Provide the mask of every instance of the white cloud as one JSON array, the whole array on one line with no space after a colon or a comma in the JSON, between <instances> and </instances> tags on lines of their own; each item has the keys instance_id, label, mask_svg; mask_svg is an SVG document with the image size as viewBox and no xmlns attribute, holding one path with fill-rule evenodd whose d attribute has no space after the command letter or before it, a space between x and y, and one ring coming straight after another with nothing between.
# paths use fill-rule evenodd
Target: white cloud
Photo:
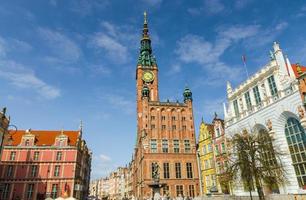
<instances>
[{"instance_id":1,"label":"white cloud","mask_svg":"<svg viewBox=\"0 0 306 200\"><path fill-rule=\"evenodd\" d=\"M110 160L112 159L108 156L104 154L100 154L99 157L101 160L101 161L106 162L112 161Z\"/></svg>"},{"instance_id":2,"label":"white cloud","mask_svg":"<svg viewBox=\"0 0 306 200\"><path fill-rule=\"evenodd\" d=\"M277 37L288 27L288 23L286 22L281 22L279 23L271 26L271 27L263 29L261 27L254 37L250 37L245 43L246 44L248 48L255 48L271 43L276 40L277 40Z\"/></svg>"},{"instance_id":3,"label":"white cloud","mask_svg":"<svg viewBox=\"0 0 306 200\"><path fill-rule=\"evenodd\" d=\"M240 67L229 66L222 61L221 57L227 49L239 42L243 42L250 45L254 43L254 46L259 45L263 45L269 42L272 43L276 36L284 30L288 25L285 21L275 25L274 29L263 29L258 25L247 25L223 26L216 29L217 34L215 41L213 42L207 40L203 37L196 35L186 35L177 42L177 48L176 53L178 56L180 61L186 63L197 63L210 73L210 76L203 80L195 80L196 85L218 85L223 84L222 79L239 81L245 74L244 68Z\"/></svg>"},{"instance_id":4,"label":"white cloud","mask_svg":"<svg viewBox=\"0 0 306 200\"><path fill-rule=\"evenodd\" d=\"M39 95L47 99L52 99L56 98L60 96L60 90L57 88L48 84L36 76L35 73L22 65L17 63L13 61L6 60L4 61L0 61L0 77L7 80L13 85L19 88L26 89L32 89L36 91Z\"/></svg>"},{"instance_id":5,"label":"white cloud","mask_svg":"<svg viewBox=\"0 0 306 200\"><path fill-rule=\"evenodd\" d=\"M111 58L119 63L124 63L127 61L128 57L128 51L126 46L124 46L118 41L116 39L109 36L103 33L99 33L93 38L93 42L96 46L101 48L105 50L106 52Z\"/></svg>"},{"instance_id":6,"label":"white cloud","mask_svg":"<svg viewBox=\"0 0 306 200\"><path fill-rule=\"evenodd\" d=\"M89 44L99 50L103 53L110 59L114 62L122 64L128 62L131 56L130 57L129 49L136 49L138 46L139 38L139 34L137 34L134 27L124 25L120 26L114 24L107 21L102 21L101 26L102 30L91 37Z\"/></svg>"},{"instance_id":7,"label":"white cloud","mask_svg":"<svg viewBox=\"0 0 306 200\"><path fill-rule=\"evenodd\" d=\"M82 53L80 49L76 43L65 35L57 31L52 30L47 28L38 28L38 32L43 40L45 41L51 52L56 58L57 60L62 62L65 63L73 63L79 60L80 57Z\"/></svg>"},{"instance_id":8,"label":"white cloud","mask_svg":"<svg viewBox=\"0 0 306 200\"><path fill-rule=\"evenodd\" d=\"M188 35L179 40L177 44L178 47L176 52L180 60L186 63L190 63L194 62L199 64L205 69L213 74L209 77L210 81L206 83L212 83L217 82L219 78L238 79L241 74L241 69L227 66L220 58L223 54L226 49L239 40L255 35L258 31L256 27L252 26L238 27L231 27L225 31L223 30L219 32L215 42L210 42L206 40L202 37L194 35Z\"/></svg>"}]
</instances>

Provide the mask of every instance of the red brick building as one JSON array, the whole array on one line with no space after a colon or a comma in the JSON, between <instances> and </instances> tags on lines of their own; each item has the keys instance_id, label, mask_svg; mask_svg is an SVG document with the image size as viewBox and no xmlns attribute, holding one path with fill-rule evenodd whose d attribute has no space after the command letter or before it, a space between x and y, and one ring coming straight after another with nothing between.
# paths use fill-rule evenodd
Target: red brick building
<instances>
[{"instance_id":1,"label":"red brick building","mask_svg":"<svg viewBox=\"0 0 306 200\"><path fill-rule=\"evenodd\" d=\"M193 197L199 195L199 182L196 152L196 145L194 125L192 98L192 93L187 87L183 94L184 102L162 102L159 100L158 79L158 68L155 58L152 53L151 42L148 32L148 24L145 16L140 52L136 72L137 104L137 141L134 156L133 179L133 187L134 195L139 199L147 198L152 196L152 188L150 188L150 184L154 183L153 175L154 167L158 166L160 183L165 186L160 191L161 195L168 195L172 198L180 195Z\"/></svg>"},{"instance_id":2,"label":"red brick building","mask_svg":"<svg viewBox=\"0 0 306 200\"><path fill-rule=\"evenodd\" d=\"M54 131L26 130L10 131L10 137L5 140L0 167L0 181L2 185L2 189L0 195L0 199L4 200L15 199L29 200L40 199L44 199L49 196L53 198L64 196L74 197L80 199L87 197L88 190L91 167L91 152L89 151L85 142L82 138L82 129L75 131Z\"/></svg>"}]
</instances>

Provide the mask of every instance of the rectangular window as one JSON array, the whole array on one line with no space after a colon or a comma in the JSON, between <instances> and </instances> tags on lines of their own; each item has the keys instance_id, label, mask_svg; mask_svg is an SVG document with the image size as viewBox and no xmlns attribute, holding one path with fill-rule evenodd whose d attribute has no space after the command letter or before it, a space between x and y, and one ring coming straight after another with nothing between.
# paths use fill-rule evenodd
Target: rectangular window
<instances>
[{"instance_id":1,"label":"rectangular window","mask_svg":"<svg viewBox=\"0 0 306 200\"><path fill-rule=\"evenodd\" d=\"M186 117L182 117L182 121L186 121Z\"/></svg>"},{"instance_id":2,"label":"rectangular window","mask_svg":"<svg viewBox=\"0 0 306 200\"><path fill-rule=\"evenodd\" d=\"M206 175L205 180L206 178L206 188L208 188L212 185L210 183L210 179L209 175Z\"/></svg>"},{"instance_id":3,"label":"rectangular window","mask_svg":"<svg viewBox=\"0 0 306 200\"><path fill-rule=\"evenodd\" d=\"M183 131L186 131L186 125L183 125L182 128Z\"/></svg>"},{"instance_id":4,"label":"rectangular window","mask_svg":"<svg viewBox=\"0 0 306 200\"><path fill-rule=\"evenodd\" d=\"M213 168L214 168L214 163L212 157L209 161L210 167Z\"/></svg>"},{"instance_id":5,"label":"rectangular window","mask_svg":"<svg viewBox=\"0 0 306 200\"><path fill-rule=\"evenodd\" d=\"M182 198L183 194L183 185L176 185L176 193L177 197L181 196Z\"/></svg>"},{"instance_id":6,"label":"rectangular window","mask_svg":"<svg viewBox=\"0 0 306 200\"><path fill-rule=\"evenodd\" d=\"M151 145L151 152L153 153L157 153L157 140L155 139L151 139L151 143L150 141Z\"/></svg>"},{"instance_id":7,"label":"rectangular window","mask_svg":"<svg viewBox=\"0 0 306 200\"><path fill-rule=\"evenodd\" d=\"M249 91L244 94L247 107L248 110L252 110L252 105L250 97Z\"/></svg>"},{"instance_id":8,"label":"rectangular window","mask_svg":"<svg viewBox=\"0 0 306 200\"><path fill-rule=\"evenodd\" d=\"M193 178L192 167L192 163L186 163L187 177L188 178Z\"/></svg>"},{"instance_id":9,"label":"rectangular window","mask_svg":"<svg viewBox=\"0 0 306 200\"><path fill-rule=\"evenodd\" d=\"M34 190L34 184L28 184L26 197L27 197L28 200L32 199Z\"/></svg>"},{"instance_id":10,"label":"rectangular window","mask_svg":"<svg viewBox=\"0 0 306 200\"><path fill-rule=\"evenodd\" d=\"M2 196L1 194L1 199L8 199L10 194L10 186L12 186L8 183L5 183L3 189Z\"/></svg>"},{"instance_id":11,"label":"rectangular window","mask_svg":"<svg viewBox=\"0 0 306 200\"><path fill-rule=\"evenodd\" d=\"M16 156L16 152L11 152L10 155L10 160L13 161L14 161Z\"/></svg>"},{"instance_id":12,"label":"rectangular window","mask_svg":"<svg viewBox=\"0 0 306 200\"><path fill-rule=\"evenodd\" d=\"M164 153L168 153L168 140L164 139L162 141L162 152Z\"/></svg>"},{"instance_id":13,"label":"rectangular window","mask_svg":"<svg viewBox=\"0 0 306 200\"><path fill-rule=\"evenodd\" d=\"M195 185L189 185L189 196L193 198L195 197L194 186Z\"/></svg>"},{"instance_id":14,"label":"rectangular window","mask_svg":"<svg viewBox=\"0 0 306 200\"><path fill-rule=\"evenodd\" d=\"M179 153L179 148L180 150L179 145L179 140L173 140L174 153Z\"/></svg>"},{"instance_id":15,"label":"rectangular window","mask_svg":"<svg viewBox=\"0 0 306 200\"><path fill-rule=\"evenodd\" d=\"M190 141L188 140L184 140L185 152L186 153L190 153L191 149L190 145Z\"/></svg>"},{"instance_id":16,"label":"rectangular window","mask_svg":"<svg viewBox=\"0 0 306 200\"><path fill-rule=\"evenodd\" d=\"M165 179L169 179L170 177L169 167L169 163L163 163L164 177Z\"/></svg>"},{"instance_id":17,"label":"rectangular window","mask_svg":"<svg viewBox=\"0 0 306 200\"><path fill-rule=\"evenodd\" d=\"M278 95L277 88L275 82L274 77L273 75L269 77L268 80L270 91L272 96L274 97L278 97Z\"/></svg>"},{"instance_id":18,"label":"rectangular window","mask_svg":"<svg viewBox=\"0 0 306 200\"><path fill-rule=\"evenodd\" d=\"M151 116L151 120L155 120L155 116Z\"/></svg>"},{"instance_id":19,"label":"rectangular window","mask_svg":"<svg viewBox=\"0 0 306 200\"><path fill-rule=\"evenodd\" d=\"M217 144L215 147L215 151L216 155L219 155L219 149Z\"/></svg>"},{"instance_id":20,"label":"rectangular window","mask_svg":"<svg viewBox=\"0 0 306 200\"><path fill-rule=\"evenodd\" d=\"M208 153L211 152L212 152L212 145L210 144L208 144Z\"/></svg>"},{"instance_id":21,"label":"rectangular window","mask_svg":"<svg viewBox=\"0 0 306 200\"><path fill-rule=\"evenodd\" d=\"M175 164L176 178L180 179L181 177L181 163L175 163Z\"/></svg>"},{"instance_id":22,"label":"rectangular window","mask_svg":"<svg viewBox=\"0 0 306 200\"><path fill-rule=\"evenodd\" d=\"M162 125L162 130L166 130L166 125Z\"/></svg>"},{"instance_id":23,"label":"rectangular window","mask_svg":"<svg viewBox=\"0 0 306 200\"><path fill-rule=\"evenodd\" d=\"M175 121L176 117L175 119L175 116L173 116L171 117L172 121Z\"/></svg>"},{"instance_id":24,"label":"rectangular window","mask_svg":"<svg viewBox=\"0 0 306 200\"><path fill-rule=\"evenodd\" d=\"M172 130L176 130L176 125L172 125Z\"/></svg>"},{"instance_id":25,"label":"rectangular window","mask_svg":"<svg viewBox=\"0 0 306 200\"><path fill-rule=\"evenodd\" d=\"M58 165L56 165L54 171L54 176L57 177L59 176L60 170L60 166Z\"/></svg>"},{"instance_id":26,"label":"rectangular window","mask_svg":"<svg viewBox=\"0 0 306 200\"><path fill-rule=\"evenodd\" d=\"M207 149L205 144L203 147L203 154L207 154Z\"/></svg>"},{"instance_id":27,"label":"rectangular window","mask_svg":"<svg viewBox=\"0 0 306 200\"><path fill-rule=\"evenodd\" d=\"M11 177L13 174L13 165L9 165L7 168L7 174L6 172L7 177Z\"/></svg>"},{"instance_id":28,"label":"rectangular window","mask_svg":"<svg viewBox=\"0 0 306 200\"><path fill-rule=\"evenodd\" d=\"M162 120L166 120L166 116L162 116L161 119Z\"/></svg>"},{"instance_id":29,"label":"rectangular window","mask_svg":"<svg viewBox=\"0 0 306 200\"><path fill-rule=\"evenodd\" d=\"M253 91L255 99L256 105L259 105L261 103L261 99L259 91L258 86L255 86L253 89Z\"/></svg>"},{"instance_id":30,"label":"rectangular window","mask_svg":"<svg viewBox=\"0 0 306 200\"><path fill-rule=\"evenodd\" d=\"M170 186L166 185L164 186L163 187L163 194L166 198L166 196L170 196L169 191L169 187Z\"/></svg>"},{"instance_id":31,"label":"rectangular window","mask_svg":"<svg viewBox=\"0 0 306 200\"><path fill-rule=\"evenodd\" d=\"M31 177L36 177L37 173L37 168L39 168L35 165L34 164L31 168Z\"/></svg>"},{"instance_id":32,"label":"rectangular window","mask_svg":"<svg viewBox=\"0 0 306 200\"><path fill-rule=\"evenodd\" d=\"M36 161L39 159L39 152L37 151L34 152L34 156L33 160Z\"/></svg>"},{"instance_id":33,"label":"rectangular window","mask_svg":"<svg viewBox=\"0 0 306 200\"><path fill-rule=\"evenodd\" d=\"M62 152L57 152L56 159L58 161L62 160Z\"/></svg>"},{"instance_id":34,"label":"rectangular window","mask_svg":"<svg viewBox=\"0 0 306 200\"><path fill-rule=\"evenodd\" d=\"M58 188L58 184L52 184L51 195L51 197L55 199L56 197L57 199Z\"/></svg>"},{"instance_id":35,"label":"rectangular window","mask_svg":"<svg viewBox=\"0 0 306 200\"><path fill-rule=\"evenodd\" d=\"M155 129L155 125L153 123L151 126L151 129Z\"/></svg>"},{"instance_id":36,"label":"rectangular window","mask_svg":"<svg viewBox=\"0 0 306 200\"><path fill-rule=\"evenodd\" d=\"M222 153L225 153L226 152L225 143L222 143L221 145Z\"/></svg>"},{"instance_id":37,"label":"rectangular window","mask_svg":"<svg viewBox=\"0 0 306 200\"><path fill-rule=\"evenodd\" d=\"M221 134L220 133L220 129L218 128L216 128L216 135L218 138Z\"/></svg>"},{"instance_id":38,"label":"rectangular window","mask_svg":"<svg viewBox=\"0 0 306 200\"><path fill-rule=\"evenodd\" d=\"M233 103L234 108L235 116L238 117L240 116L239 111L238 104L237 100L234 100Z\"/></svg>"},{"instance_id":39,"label":"rectangular window","mask_svg":"<svg viewBox=\"0 0 306 200\"><path fill-rule=\"evenodd\" d=\"M205 165L205 169L209 169L210 168L209 164L209 160L206 160L204 161Z\"/></svg>"}]
</instances>

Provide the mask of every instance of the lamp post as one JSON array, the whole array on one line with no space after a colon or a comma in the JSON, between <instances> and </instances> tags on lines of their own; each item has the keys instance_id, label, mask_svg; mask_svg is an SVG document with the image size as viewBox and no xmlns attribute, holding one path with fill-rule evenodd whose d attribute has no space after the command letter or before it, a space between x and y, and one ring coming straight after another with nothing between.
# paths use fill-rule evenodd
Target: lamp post
<instances>
[{"instance_id":1,"label":"lamp post","mask_svg":"<svg viewBox=\"0 0 306 200\"><path fill-rule=\"evenodd\" d=\"M140 183L140 199L143 200L143 184L144 180L143 173L143 168L144 150L143 140L146 138L147 134L145 130L142 130L141 134L142 134L140 139L140 143L141 157L141 161L140 159L141 165L141 177L139 185Z\"/></svg>"}]
</instances>

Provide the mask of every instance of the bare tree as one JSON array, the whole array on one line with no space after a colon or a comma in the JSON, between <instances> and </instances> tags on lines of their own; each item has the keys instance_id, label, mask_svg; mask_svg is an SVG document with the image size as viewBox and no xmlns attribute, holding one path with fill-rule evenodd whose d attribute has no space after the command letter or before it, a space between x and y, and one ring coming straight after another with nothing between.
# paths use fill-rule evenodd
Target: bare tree
<instances>
[{"instance_id":1,"label":"bare tree","mask_svg":"<svg viewBox=\"0 0 306 200\"><path fill-rule=\"evenodd\" d=\"M250 134L245 130L242 131L242 134L235 134L230 140L230 147L228 165L224 173L220 175L219 180L229 182L234 182L238 180L242 181L244 186L250 193L250 197L252 200L252 195L251 191L254 190L254 186L255 186L260 200L264 200L263 184L267 185L272 188L278 187L280 185L284 184L286 180L285 172L280 157L285 154L276 149L278 148L273 147L272 140L267 130L262 129L258 131L254 131Z\"/></svg>"}]
</instances>

